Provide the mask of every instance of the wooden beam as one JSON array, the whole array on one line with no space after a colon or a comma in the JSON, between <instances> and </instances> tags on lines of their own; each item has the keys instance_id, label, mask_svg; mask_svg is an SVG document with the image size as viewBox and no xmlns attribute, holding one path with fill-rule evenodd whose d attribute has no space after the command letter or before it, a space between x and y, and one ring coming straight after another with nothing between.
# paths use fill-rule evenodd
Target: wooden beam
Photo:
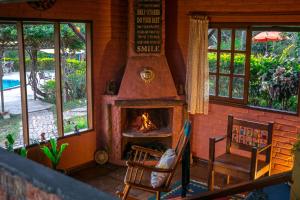
<instances>
[{"instance_id":1,"label":"wooden beam","mask_svg":"<svg viewBox=\"0 0 300 200\"><path fill-rule=\"evenodd\" d=\"M269 186L278 184L290 181L292 180L292 171L287 171L289 172L286 172L270 176L261 178L254 181L249 181L238 184L233 185L221 190L217 191L209 192L205 192L198 195L195 195L191 197L185 198L184 199L188 200L192 200L199 199L208 200L215 199L245 192L263 188Z\"/></svg>"},{"instance_id":2,"label":"wooden beam","mask_svg":"<svg viewBox=\"0 0 300 200\"><path fill-rule=\"evenodd\" d=\"M94 124L93 123L93 105L92 86L93 81L92 70L92 30L91 23L86 23L86 66L86 76L87 100L87 104L88 122L88 127L89 129L93 128Z\"/></svg>"},{"instance_id":3,"label":"wooden beam","mask_svg":"<svg viewBox=\"0 0 300 200\"><path fill-rule=\"evenodd\" d=\"M60 24L59 22L55 22L54 25L54 49L55 65L55 69L56 97L56 103L57 123L57 128L58 134L61 138L64 134L63 127L63 111L62 92L62 86L61 82L62 78L61 67L61 63L60 44Z\"/></svg>"},{"instance_id":4,"label":"wooden beam","mask_svg":"<svg viewBox=\"0 0 300 200\"><path fill-rule=\"evenodd\" d=\"M18 41L19 61L20 79L21 97L22 117L23 133L23 137L24 145L29 145L29 134L28 115L27 95L26 75L25 60L25 56L23 28L23 24L20 20L17 23L17 37Z\"/></svg>"},{"instance_id":5,"label":"wooden beam","mask_svg":"<svg viewBox=\"0 0 300 200\"><path fill-rule=\"evenodd\" d=\"M159 106L157 107L164 106L170 106L168 107L184 105L185 104L184 100L175 100L157 99L153 99L143 100L135 99L133 100L117 100L115 101L115 105L120 106L125 106L123 107L130 106L154 106L152 107Z\"/></svg>"}]
</instances>

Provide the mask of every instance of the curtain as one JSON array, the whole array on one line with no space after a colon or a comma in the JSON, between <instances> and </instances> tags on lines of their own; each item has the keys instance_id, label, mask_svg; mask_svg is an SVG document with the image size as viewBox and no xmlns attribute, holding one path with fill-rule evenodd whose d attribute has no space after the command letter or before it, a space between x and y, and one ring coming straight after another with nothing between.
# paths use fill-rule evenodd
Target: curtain
<instances>
[{"instance_id":1,"label":"curtain","mask_svg":"<svg viewBox=\"0 0 300 200\"><path fill-rule=\"evenodd\" d=\"M190 17L190 24L188 50L187 70L186 75L186 93L188 108L188 112L191 114L208 114L209 98L209 71L207 55L208 53L208 19L205 17Z\"/></svg>"}]
</instances>

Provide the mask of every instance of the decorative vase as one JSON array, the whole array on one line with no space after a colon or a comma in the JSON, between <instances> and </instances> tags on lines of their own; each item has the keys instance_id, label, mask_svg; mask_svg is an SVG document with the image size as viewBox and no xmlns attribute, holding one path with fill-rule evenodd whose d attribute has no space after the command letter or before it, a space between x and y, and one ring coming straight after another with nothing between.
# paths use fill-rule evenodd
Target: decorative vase
<instances>
[{"instance_id":1,"label":"decorative vase","mask_svg":"<svg viewBox=\"0 0 300 200\"><path fill-rule=\"evenodd\" d=\"M300 166L300 150L296 150L295 153L295 158L293 170L293 175L292 180L293 178L293 183L291 189L291 200L299 200L300 198Z\"/></svg>"}]
</instances>

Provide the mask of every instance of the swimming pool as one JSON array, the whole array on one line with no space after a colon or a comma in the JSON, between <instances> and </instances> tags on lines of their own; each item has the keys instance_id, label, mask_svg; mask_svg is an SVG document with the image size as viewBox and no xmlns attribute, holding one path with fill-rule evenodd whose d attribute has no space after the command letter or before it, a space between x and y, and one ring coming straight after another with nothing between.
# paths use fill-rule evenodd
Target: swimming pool
<instances>
[{"instance_id":1,"label":"swimming pool","mask_svg":"<svg viewBox=\"0 0 300 200\"><path fill-rule=\"evenodd\" d=\"M3 79L3 90L5 90L13 88L20 86L20 81L18 80L9 80Z\"/></svg>"}]
</instances>

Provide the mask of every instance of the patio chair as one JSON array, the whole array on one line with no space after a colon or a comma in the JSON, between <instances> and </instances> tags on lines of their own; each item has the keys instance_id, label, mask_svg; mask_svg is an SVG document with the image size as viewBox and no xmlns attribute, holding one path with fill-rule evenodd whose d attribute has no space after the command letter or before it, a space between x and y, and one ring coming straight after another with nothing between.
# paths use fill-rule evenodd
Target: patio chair
<instances>
[{"instance_id":1,"label":"patio chair","mask_svg":"<svg viewBox=\"0 0 300 200\"><path fill-rule=\"evenodd\" d=\"M236 119L229 114L228 119L227 136L215 137L209 139L209 161L208 165L209 169L208 185L211 192L214 188L214 175L216 172L227 175L227 184L229 184L231 176L241 178L241 179L252 180L256 179L264 175L270 175L271 169L271 161L272 139L273 123L262 123L238 119ZM227 138L226 145L226 153L225 153L215 158L215 145L224 139ZM234 149L250 152L251 156L249 157L238 154L234 152Z\"/></svg>"},{"instance_id":2,"label":"patio chair","mask_svg":"<svg viewBox=\"0 0 300 200\"><path fill-rule=\"evenodd\" d=\"M152 157L161 158L163 155L163 153L155 150L142 147L138 146L132 146L134 153L133 159L126 162L127 167L127 171L124 180L125 186L123 192L117 192L120 198L124 199L133 199L135 198L129 197L129 193L132 188L150 192L156 193L156 199L159 200L161 192L166 192L170 190L169 186L170 186L171 181L177 166L180 161L185 148L189 140L191 125L189 121L186 121L181 131L179 140L175 149L175 155L176 153L175 159L173 163L169 168L154 166L146 163L149 162L149 158ZM148 172L155 173L165 174L165 179L162 185L158 187L153 187L150 182L150 180L146 177L144 172Z\"/></svg>"}]
</instances>

